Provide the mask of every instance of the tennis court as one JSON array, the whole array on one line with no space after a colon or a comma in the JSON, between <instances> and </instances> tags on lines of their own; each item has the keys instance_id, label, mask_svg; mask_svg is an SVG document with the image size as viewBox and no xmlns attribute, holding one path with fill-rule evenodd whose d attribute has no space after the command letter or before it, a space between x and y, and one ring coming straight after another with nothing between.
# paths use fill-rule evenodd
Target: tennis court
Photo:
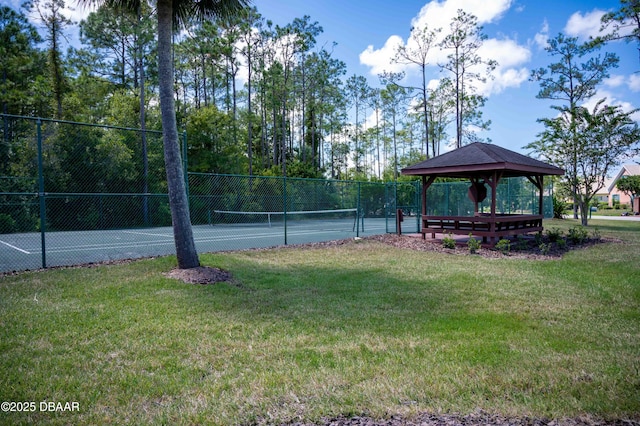
<instances>
[{"instance_id":1,"label":"tennis court","mask_svg":"<svg viewBox=\"0 0 640 426\"><path fill-rule=\"evenodd\" d=\"M245 219L242 223L235 222L193 226L193 230L196 246L199 253L269 247L287 244L299 244L379 234L387 232L387 221L383 218L359 218L354 225L354 218L346 218L315 220L278 220L264 217L258 222L250 222ZM47 232L44 241L47 267L174 254L175 250L172 227L158 227L153 228L59 232ZM15 271L41 268L43 264L42 247L42 237L40 233L0 234L0 272Z\"/></svg>"}]
</instances>

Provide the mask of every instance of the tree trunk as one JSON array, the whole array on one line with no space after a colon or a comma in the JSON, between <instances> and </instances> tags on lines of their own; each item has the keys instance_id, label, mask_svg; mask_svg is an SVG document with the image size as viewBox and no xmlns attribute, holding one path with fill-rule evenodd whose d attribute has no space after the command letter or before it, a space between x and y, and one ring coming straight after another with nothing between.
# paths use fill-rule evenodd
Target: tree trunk
<instances>
[{"instance_id":1,"label":"tree trunk","mask_svg":"<svg viewBox=\"0 0 640 426\"><path fill-rule=\"evenodd\" d=\"M584 226L588 226L588 221L589 207L587 202L581 200L579 203L579 207L581 219L581 224Z\"/></svg>"},{"instance_id":2,"label":"tree trunk","mask_svg":"<svg viewBox=\"0 0 640 426\"><path fill-rule=\"evenodd\" d=\"M193 237L185 182L181 162L173 93L173 65L171 52L172 36L172 0L158 0L157 5L158 27L158 63L160 102L162 121L164 153L169 195L169 199L178 264L181 269L193 268L199 266L199 261Z\"/></svg>"}]
</instances>

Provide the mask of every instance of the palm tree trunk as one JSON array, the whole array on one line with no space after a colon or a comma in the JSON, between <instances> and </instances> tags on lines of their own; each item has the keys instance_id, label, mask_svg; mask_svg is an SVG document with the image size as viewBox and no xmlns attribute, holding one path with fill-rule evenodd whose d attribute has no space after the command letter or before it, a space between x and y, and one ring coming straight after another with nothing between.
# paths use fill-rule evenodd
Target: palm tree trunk
<instances>
[{"instance_id":1,"label":"palm tree trunk","mask_svg":"<svg viewBox=\"0 0 640 426\"><path fill-rule=\"evenodd\" d=\"M164 153L169 195L169 199L178 264L181 269L193 268L199 266L199 261L193 237L185 182L181 162L173 93L173 65L171 53L172 41L172 0L157 0L158 29L158 71L161 115L162 119Z\"/></svg>"}]
</instances>

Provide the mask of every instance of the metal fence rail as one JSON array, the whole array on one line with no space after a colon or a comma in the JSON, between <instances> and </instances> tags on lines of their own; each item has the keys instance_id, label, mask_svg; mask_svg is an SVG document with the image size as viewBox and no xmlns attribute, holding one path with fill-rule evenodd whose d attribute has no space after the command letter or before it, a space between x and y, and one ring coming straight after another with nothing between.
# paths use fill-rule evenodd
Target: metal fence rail
<instances>
[{"instance_id":1,"label":"metal fence rail","mask_svg":"<svg viewBox=\"0 0 640 426\"><path fill-rule=\"evenodd\" d=\"M160 132L20 117L0 114L0 272L171 254L175 252L165 176ZM362 182L296 178L186 173L194 235L198 252L206 252L303 243L395 232L397 208L404 212L403 233L419 232L420 182ZM449 182L431 185L428 192L429 214L463 214L474 210L467 196L468 182ZM536 211L538 199L534 186L524 179L504 179L499 186L499 209L508 213ZM550 188L545 195L545 215L551 216Z\"/></svg>"}]
</instances>

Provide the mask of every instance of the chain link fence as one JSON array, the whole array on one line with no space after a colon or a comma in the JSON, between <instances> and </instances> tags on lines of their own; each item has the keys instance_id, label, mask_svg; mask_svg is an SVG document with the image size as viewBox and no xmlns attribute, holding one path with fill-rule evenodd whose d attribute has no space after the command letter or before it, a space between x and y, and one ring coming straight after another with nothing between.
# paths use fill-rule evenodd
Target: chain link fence
<instances>
[{"instance_id":1,"label":"chain link fence","mask_svg":"<svg viewBox=\"0 0 640 426\"><path fill-rule=\"evenodd\" d=\"M171 254L175 253L160 132L4 115L0 115L0 272ZM242 249L314 242L396 232L396 213L400 208L404 212L403 233L419 232L420 185L419 181L391 183L344 181L274 177L187 173L191 217L197 249L201 252ZM467 197L468 181L433 184L428 191L429 214L464 214L474 209ZM537 211L537 190L525 179L504 179L499 186L500 210L509 213ZM551 198L545 195L545 214L551 215ZM188 137L185 133L182 140L183 148Z\"/></svg>"},{"instance_id":2,"label":"chain link fence","mask_svg":"<svg viewBox=\"0 0 640 426\"><path fill-rule=\"evenodd\" d=\"M439 216L474 216L474 204L468 196L469 181L459 181L433 184L427 192L427 214ZM497 186L496 203L496 212L500 214L539 214L539 201L537 188L525 178L503 178ZM546 183L543 193L543 217L553 217L553 205L552 201L553 187L551 182ZM484 201L479 204L479 213L490 213L492 194L492 189L487 186L487 195Z\"/></svg>"}]
</instances>

